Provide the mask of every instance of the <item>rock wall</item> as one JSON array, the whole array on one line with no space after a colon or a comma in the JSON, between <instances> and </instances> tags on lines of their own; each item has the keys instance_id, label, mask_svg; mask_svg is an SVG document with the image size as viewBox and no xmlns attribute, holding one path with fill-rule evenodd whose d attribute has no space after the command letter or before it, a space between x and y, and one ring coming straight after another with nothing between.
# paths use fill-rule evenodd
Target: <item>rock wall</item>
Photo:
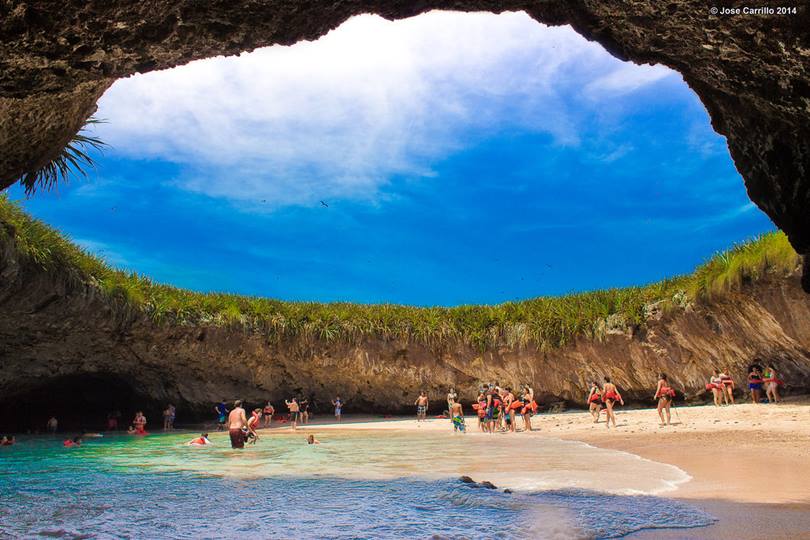
<instances>
[{"instance_id":1,"label":"rock wall","mask_svg":"<svg viewBox=\"0 0 810 540\"><path fill-rule=\"evenodd\" d=\"M786 233L799 254L810 253L810 99L810 8L803 2L775 0L717 1L716 5L796 7L797 13L766 15L713 15L704 0L633 0L571 0L567 1L501 0L333 0L313 3L296 0L167 0L106 2L27 0L0 0L0 190L14 182L21 174L54 157L94 110L97 98L116 79L136 73L173 67L193 60L219 55L231 55L265 46L315 39L355 14L374 13L390 19L409 17L431 9L502 12L524 10L538 21L552 25L568 24L588 39L595 40L619 58L641 63L661 63L679 71L709 110L715 130L727 137L731 155L744 179L751 199ZM803 286L810 293L810 271L806 271Z\"/></svg>"},{"instance_id":2,"label":"rock wall","mask_svg":"<svg viewBox=\"0 0 810 540\"><path fill-rule=\"evenodd\" d=\"M602 341L583 339L563 349L542 351L534 347L478 351L458 342L440 349L381 339L369 339L355 345L300 339L277 342L239 327L160 325L100 292L95 286L65 271L48 272L23 264L11 240L0 240L0 393L0 425L20 429L33 425L42 426L49 414L73 415L87 423L100 423L105 412L116 406L129 414L137 408L146 408L154 418L169 400L179 406L183 420L209 415L214 400L241 398L255 404L269 398L278 406L292 394L312 396L323 412L336 394L348 401L349 412L408 412L419 390L426 389L438 409L449 384L455 385L465 403L474 399L480 382L498 381L504 385L531 384L545 402L561 400L583 405L589 381L609 374L630 401L649 402L660 370L668 373L676 389L692 399L702 391L713 366L728 367L741 384L752 360L775 361L794 390L810 390L810 298L801 291L797 276L759 280L740 292L653 318L643 327L610 334Z\"/></svg>"}]
</instances>

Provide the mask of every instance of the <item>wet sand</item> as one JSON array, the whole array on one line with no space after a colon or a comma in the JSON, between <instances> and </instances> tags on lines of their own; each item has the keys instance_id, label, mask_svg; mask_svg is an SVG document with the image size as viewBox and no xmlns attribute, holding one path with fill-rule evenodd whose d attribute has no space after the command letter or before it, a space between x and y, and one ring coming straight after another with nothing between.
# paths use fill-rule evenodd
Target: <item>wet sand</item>
<instances>
[{"instance_id":1,"label":"wet sand","mask_svg":"<svg viewBox=\"0 0 810 540\"><path fill-rule=\"evenodd\" d=\"M579 441L599 447L629 452L644 458L677 466L693 478L663 496L687 500L718 518L718 523L711 527L692 530L660 530L637 533L630 536L637 539L668 538L810 539L810 486L807 466L810 462L810 399L799 398L772 405L748 403L719 408L714 406L678 407L672 417L673 425L660 427L655 409L617 410L618 429L606 429L603 415L599 424L593 424L587 412L578 411L536 416L532 423L537 432L492 435L506 441L513 437L553 437ZM422 425L411 419L364 418L337 424L332 423L309 426L306 431L319 431L365 429L450 430L448 420L432 419ZM477 418L467 417L467 426L476 431ZM480 480L485 480L487 470L474 471Z\"/></svg>"}]
</instances>

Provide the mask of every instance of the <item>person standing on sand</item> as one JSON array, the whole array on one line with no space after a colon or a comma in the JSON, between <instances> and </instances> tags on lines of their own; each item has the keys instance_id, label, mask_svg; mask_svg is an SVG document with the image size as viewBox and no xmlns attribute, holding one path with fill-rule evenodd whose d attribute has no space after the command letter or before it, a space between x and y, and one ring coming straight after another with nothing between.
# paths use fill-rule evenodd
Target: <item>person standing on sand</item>
<instances>
[{"instance_id":1,"label":"person standing on sand","mask_svg":"<svg viewBox=\"0 0 810 540\"><path fill-rule=\"evenodd\" d=\"M495 433L495 417L497 405L500 401L497 391L491 385L489 389L486 393L486 402L485 425L485 431L491 433Z\"/></svg>"},{"instance_id":2,"label":"person standing on sand","mask_svg":"<svg viewBox=\"0 0 810 540\"><path fill-rule=\"evenodd\" d=\"M309 416L309 410L308 412L309 404L309 399L299 399L299 404L301 424L304 425L308 424Z\"/></svg>"},{"instance_id":3,"label":"person standing on sand","mask_svg":"<svg viewBox=\"0 0 810 540\"><path fill-rule=\"evenodd\" d=\"M168 404L166 409L163 411L164 423L163 427L164 431L172 430L175 417L176 413L176 409L172 404Z\"/></svg>"},{"instance_id":4,"label":"person standing on sand","mask_svg":"<svg viewBox=\"0 0 810 540\"><path fill-rule=\"evenodd\" d=\"M707 389L711 390L715 406L721 406L724 392L725 392L723 380L720 376L720 372L715 368L712 372L712 376L709 382L706 386Z\"/></svg>"},{"instance_id":5,"label":"person standing on sand","mask_svg":"<svg viewBox=\"0 0 810 540\"><path fill-rule=\"evenodd\" d=\"M727 367L725 370L720 372L718 376L719 376L723 384L723 398L726 405L734 404L734 400L733 391L735 387L733 378L729 375L731 372Z\"/></svg>"},{"instance_id":6,"label":"person standing on sand","mask_svg":"<svg viewBox=\"0 0 810 540\"><path fill-rule=\"evenodd\" d=\"M244 408L243 410L241 400L236 400L234 403L234 408L230 411L227 422L232 449L240 449L244 448L246 437L245 431L242 429L247 427L247 420Z\"/></svg>"},{"instance_id":7,"label":"person standing on sand","mask_svg":"<svg viewBox=\"0 0 810 540\"><path fill-rule=\"evenodd\" d=\"M658 382L654 398L658 400L657 411L661 421L661 426L670 425L671 419L670 407L675 394L674 389L669 385L666 374L660 372Z\"/></svg>"},{"instance_id":8,"label":"person standing on sand","mask_svg":"<svg viewBox=\"0 0 810 540\"><path fill-rule=\"evenodd\" d=\"M452 406L457 400L457 394L454 388L451 387L447 395L447 406L448 414L452 419Z\"/></svg>"},{"instance_id":9,"label":"person standing on sand","mask_svg":"<svg viewBox=\"0 0 810 540\"><path fill-rule=\"evenodd\" d=\"M225 398L220 403L215 406L214 409L217 415L217 430L220 431L224 429L229 412L225 403Z\"/></svg>"},{"instance_id":10,"label":"person standing on sand","mask_svg":"<svg viewBox=\"0 0 810 540\"><path fill-rule=\"evenodd\" d=\"M461 402L454 401L451 406L450 410L450 414L454 430L454 434L456 432L466 433L466 427L464 419L463 408Z\"/></svg>"},{"instance_id":11,"label":"person standing on sand","mask_svg":"<svg viewBox=\"0 0 810 540\"><path fill-rule=\"evenodd\" d=\"M599 386L597 382L593 381L590 388L587 400L589 407L589 411L593 419L593 423L598 423L602 408L602 403Z\"/></svg>"},{"instance_id":12,"label":"person standing on sand","mask_svg":"<svg viewBox=\"0 0 810 540\"><path fill-rule=\"evenodd\" d=\"M529 386L525 386L523 396L524 405L521 412L524 422L524 430L528 432L533 431L531 421L533 415L537 409L537 404L534 399L534 394L533 389Z\"/></svg>"},{"instance_id":13,"label":"person standing on sand","mask_svg":"<svg viewBox=\"0 0 810 540\"><path fill-rule=\"evenodd\" d=\"M506 387L503 399L504 407L504 419L506 424L505 429L507 429L514 433L515 431L515 411L512 404L515 403L515 397L510 388Z\"/></svg>"},{"instance_id":14,"label":"person standing on sand","mask_svg":"<svg viewBox=\"0 0 810 540\"><path fill-rule=\"evenodd\" d=\"M485 425L486 407L486 398L483 389L479 389L479 394L477 398L477 406L478 426L481 431L486 431Z\"/></svg>"},{"instance_id":15,"label":"person standing on sand","mask_svg":"<svg viewBox=\"0 0 810 540\"><path fill-rule=\"evenodd\" d=\"M773 364L768 364L766 374L765 372L764 380L766 391L766 396L769 403L777 403L781 402L781 397L779 393L779 385L783 384L779 377L777 372Z\"/></svg>"},{"instance_id":16,"label":"person standing on sand","mask_svg":"<svg viewBox=\"0 0 810 540\"><path fill-rule=\"evenodd\" d=\"M414 404L417 406L417 422L425 421L429 403L429 401L425 391L422 391L417 399Z\"/></svg>"},{"instance_id":17,"label":"person standing on sand","mask_svg":"<svg viewBox=\"0 0 810 540\"><path fill-rule=\"evenodd\" d=\"M335 418L339 424L342 420L342 410L344 403L340 397L341 396L337 396L332 402L335 409L334 412Z\"/></svg>"},{"instance_id":18,"label":"person standing on sand","mask_svg":"<svg viewBox=\"0 0 810 540\"><path fill-rule=\"evenodd\" d=\"M604 384L602 389L601 398L606 407L607 419L606 426L609 430L611 421L612 419L614 428L616 428L616 419L614 411L614 406L616 401L620 401L620 404L624 405L623 399L619 393L617 387L611 382L610 378L606 376L604 379Z\"/></svg>"},{"instance_id":19,"label":"person standing on sand","mask_svg":"<svg viewBox=\"0 0 810 540\"><path fill-rule=\"evenodd\" d=\"M296 398L294 396L291 401L284 400L289 410L291 427L293 431L296 431L299 419L300 413L300 408Z\"/></svg>"},{"instance_id":20,"label":"person standing on sand","mask_svg":"<svg viewBox=\"0 0 810 540\"><path fill-rule=\"evenodd\" d=\"M267 428L271 427L272 417L274 413L274 408L270 402L268 401L264 407L262 412L264 419L264 427Z\"/></svg>"},{"instance_id":21,"label":"person standing on sand","mask_svg":"<svg viewBox=\"0 0 810 540\"><path fill-rule=\"evenodd\" d=\"M748 384L751 395L752 403L755 404L759 404L762 398L762 392L763 380L761 372L761 369L757 364L750 367L748 378Z\"/></svg>"},{"instance_id":22,"label":"person standing on sand","mask_svg":"<svg viewBox=\"0 0 810 540\"><path fill-rule=\"evenodd\" d=\"M135 416L133 422L137 434L145 434L145 427L147 423L147 420L145 416L142 411L138 411Z\"/></svg>"}]
</instances>

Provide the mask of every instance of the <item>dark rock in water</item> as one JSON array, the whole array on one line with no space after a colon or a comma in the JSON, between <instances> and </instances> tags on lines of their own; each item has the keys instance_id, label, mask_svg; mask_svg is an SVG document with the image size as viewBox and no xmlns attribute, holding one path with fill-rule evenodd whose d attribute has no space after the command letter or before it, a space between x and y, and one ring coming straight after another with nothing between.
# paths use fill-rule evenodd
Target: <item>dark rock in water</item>
<instances>
[{"instance_id":1,"label":"dark rock in water","mask_svg":"<svg viewBox=\"0 0 810 540\"><path fill-rule=\"evenodd\" d=\"M513 491L507 488L508 489L504 489L504 493L507 494L512 494L513 492Z\"/></svg>"},{"instance_id":2,"label":"dark rock in water","mask_svg":"<svg viewBox=\"0 0 810 540\"><path fill-rule=\"evenodd\" d=\"M484 481L479 483L480 486L485 488L488 489L497 489L497 486L488 481Z\"/></svg>"},{"instance_id":3,"label":"dark rock in water","mask_svg":"<svg viewBox=\"0 0 810 540\"><path fill-rule=\"evenodd\" d=\"M461 476L459 479L461 482L469 484L473 484L475 483L473 479L471 477L467 476Z\"/></svg>"}]
</instances>

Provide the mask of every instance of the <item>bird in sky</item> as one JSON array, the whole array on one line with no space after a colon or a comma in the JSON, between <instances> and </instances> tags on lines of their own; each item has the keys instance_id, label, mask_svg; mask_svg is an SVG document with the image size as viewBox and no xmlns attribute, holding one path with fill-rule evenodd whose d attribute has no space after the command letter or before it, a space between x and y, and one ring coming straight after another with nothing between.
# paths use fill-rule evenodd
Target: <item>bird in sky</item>
<instances>
[{"instance_id":1,"label":"bird in sky","mask_svg":"<svg viewBox=\"0 0 810 540\"><path fill-rule=\"evenodd\" d=\"M328 208L328 204L321 200L320 203L322 206Z\"/></svg>"}]
</instances>

